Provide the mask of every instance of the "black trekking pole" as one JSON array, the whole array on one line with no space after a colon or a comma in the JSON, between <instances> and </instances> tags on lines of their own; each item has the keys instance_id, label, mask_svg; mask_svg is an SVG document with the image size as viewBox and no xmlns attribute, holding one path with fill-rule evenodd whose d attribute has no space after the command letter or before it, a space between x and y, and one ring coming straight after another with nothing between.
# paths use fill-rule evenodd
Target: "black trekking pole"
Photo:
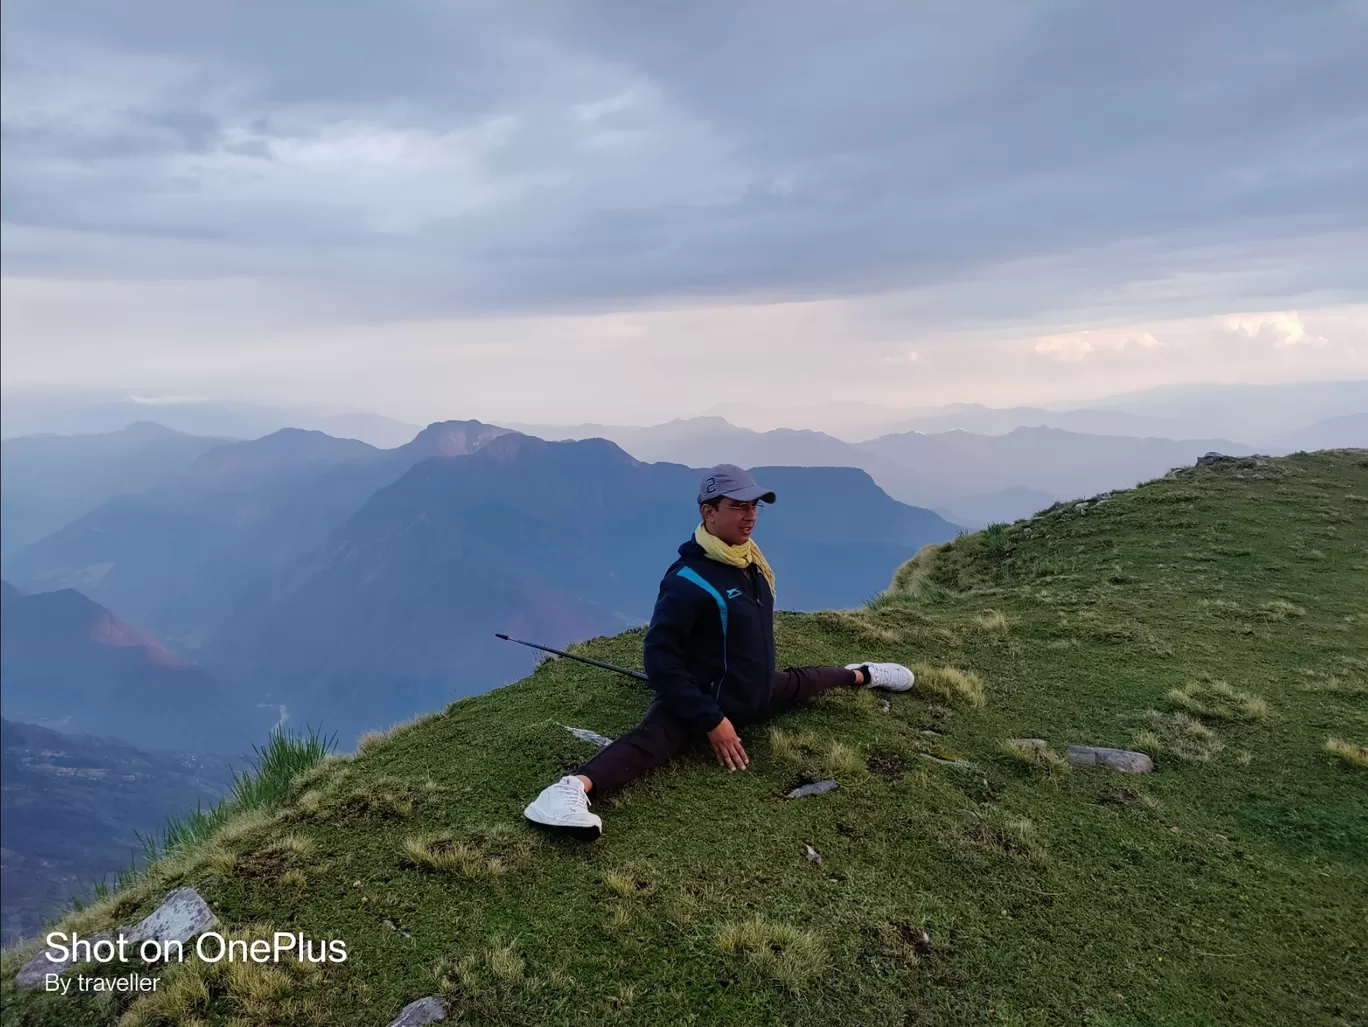
<instances>
[{"instance_id":1,"label":"black trekking pole","mask_svg":"<svg viewBox=\"0 0 1368 1027\"><path fill-rule=\"evenodd\" d=\"M508 634L496 633L495 637L567 658L632 677L639 680L649 682L648 676L644 673L605 662L573 654L551 647L510 637Z\"/></svg>"}]
</instances>

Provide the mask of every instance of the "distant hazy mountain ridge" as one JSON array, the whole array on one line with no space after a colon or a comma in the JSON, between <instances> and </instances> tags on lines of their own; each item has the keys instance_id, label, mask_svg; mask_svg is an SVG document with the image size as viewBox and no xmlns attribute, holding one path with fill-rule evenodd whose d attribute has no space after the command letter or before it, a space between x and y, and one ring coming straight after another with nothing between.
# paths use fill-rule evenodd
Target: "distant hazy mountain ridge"
<instances>
[{"instance_id":1,"label":"distant hazy mountain ridge","mask_svg":"<svg viewBox=\"0 0 1368 1027\"><path fill-rule=\"evenodd\" d=\"M933 434L906 431L852 444L822 432L786 429L759 432L736 426L717 416L669 422L648 428L595 425L524 427L557 438L609 437L639 458L705 465L729 460L749 465L848 466L864 469L888 494L905 503L936 509L949 519L967 526L1022 518L1060 500L1131 486L1214 450L1230 455L1248 455L1252 448L1226 439L1174 439L1089 435L1047 427L1018 427L999 435L979 435L957 429Z\"/></svg>"},{"instance_id":2,"label":"distant hazy mountain ridge","mask_svg":"<svg viewBox=\"0 0 1368 1027\"><path fill-rule=\"evenodd\" d=\"M243 752L262 738L275 719L276 711L256 708L254 700L173 656L163 644L72 589L25 596L6 581L0 584L0 687L6 717L73 732L114 736L144 747L172 747L202 751Z\"/></svg>"}]
</instances>

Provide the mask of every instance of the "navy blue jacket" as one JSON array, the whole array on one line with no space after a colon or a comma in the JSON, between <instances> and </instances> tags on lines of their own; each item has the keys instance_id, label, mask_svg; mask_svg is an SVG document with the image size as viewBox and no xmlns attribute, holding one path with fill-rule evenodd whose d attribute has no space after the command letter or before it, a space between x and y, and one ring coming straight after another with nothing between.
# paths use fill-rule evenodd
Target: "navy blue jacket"
<instances>
[{"instance_id":1,"label":"navy blue jacket","mask_svg":"<svg viewBox=\"0 0 1368 1027\"><path fill-rule=\"evenodd\" d=\"M663 577L644 645L644 669L657 696L673 714L698 731L710 731L726 716L736 723L758 719L768 704L776 664L773 628L773 597L765 577L753 566L741 569L711 559L692 537L679 547L679 556Z\"/></svg>"}]
</instances>

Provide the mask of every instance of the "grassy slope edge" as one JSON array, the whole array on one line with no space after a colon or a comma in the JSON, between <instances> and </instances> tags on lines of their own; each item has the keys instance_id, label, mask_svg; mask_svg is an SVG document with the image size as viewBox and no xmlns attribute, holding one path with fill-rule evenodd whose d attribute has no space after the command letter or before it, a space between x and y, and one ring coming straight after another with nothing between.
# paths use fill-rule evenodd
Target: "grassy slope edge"
<instances>
[{"instance_id":1,"label":"grassy slope edge","mask_svg":"<svg viewBox=\"0 0 1368 1027\"><path fill-rule=\"evenodd\" d=\"M844 692L744 734L753 761L749 773L729 775L696 754L600 805L607 832L594 846L541 837L519 822L523 802L591 751L560 725L614 734L633 724L648 700L641 687L591 668L550 660L529 677L368 741L354 759L328 759L298 780L284 805L238 819L157 877L159 886L193 883L232 929L293 931L347 942L349 960L304 973L287 964L232 973L191 963L165 970L160 1001L13 994L14 952L6 958L5 1023L383 1024L414 997L444 993L458 1022L498 1024L672 1024L1255 1023L1354 1024L1368 1019L1368 772L1325 749L1328 736L1368 743L1368 453L1342 451L1200 465L1077 510L1073 503L924 552L869 609L778 617L780 657L787 665L892 658L921 666L928 689L905 696ZM1144 745L1159 768L1146 778L1060 765L1065 744ZM70 921L86 930L143 916L161 895L133 887ZM640 631L585 643L582 652L631 665L639 660ZM841 780L836 792L790 803L781 798L801 778L830 774ZM1016 737L1047 738L1050 751L1002 745ZM926 759L964 757L972 771Z\"/></svg>"}]
</instances>

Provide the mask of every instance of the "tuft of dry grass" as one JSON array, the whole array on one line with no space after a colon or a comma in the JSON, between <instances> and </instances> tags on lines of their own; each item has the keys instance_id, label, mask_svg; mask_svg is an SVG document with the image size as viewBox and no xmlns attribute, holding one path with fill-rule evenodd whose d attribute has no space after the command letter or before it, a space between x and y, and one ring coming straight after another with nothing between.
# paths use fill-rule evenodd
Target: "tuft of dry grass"
<instances>
[{"instance_id":1,"label":"tuft of dry grass","mask_svg":"<svg viewBox=\"0 0 1368 1027\"><path fill-rule=\"evenodd\" d=\"M1010 621L1008 617L996 610L988 610L973 617L972 622L980 630L988 634L1007 635L1010 629Z\"/></svg>"},{"instance_id":2,"label":"tuft of dry grass","mask_svg":"<svg viewBox=\"0 0 1368 1027\"><path fill-rule=\"evenodd\" d=\"M716 946L722 953L743 958L756 971L779 984L790 993L799 994L807 983L822 973L828 963L825 948L818 935L789 924L770 920L757 915L743 921L724 924L716 934Z\"/></svg>"},{"instance_id":3,"label":"tuft of dry grass","mask_svg":"<svg viewBox=\"0 0 1368 1027\"><path fill-rule=\"evenodd\" d=\"M430 872L454 874L469 879L486 879L504 876L537 845L537 839L526 832L517 832L503 825L474 830L461 840L449 832L408 836L400 845L409 866Z\"/></svg>"},{"instance_id":4,"label":"tuft of dry grass","mask_svg":"<svg viewBox=\"0 0 1368 1027\"><path fill-rule=\"evenodd\" d=\"M611 935L616 935L626 930L631 924L633 920L632 910L626 906L617 903L612 909L603 925L605 932Z\"/></svg>"},{"instance_id":5,"label":"tuft of dry grass","mask_svg":"<svg viewBox=\"0 0 1368 1027\"><path fill-rule=\"evenodd\" d=\"M1164 753L1189 762L1209 762L1224 749L1224 744L1212 729L1187 713L1179 712L1165 714L1152 710L1145 713L1149 729L1138 732L1132 737L1135 748L1153 755Z\"/></svg>"},{"instance_id":6,"label":"tuft of dry grass","mask_svg":"<svg viewBox=\"0 0 1368 1027\"><path fill-rule=\"evenodd\" d=\"M1167 692L1167 699L1174 705L1195 716L1221 720L1250 721L1265 719L1269 713L1268 704L1262 697L1236 689L1225 681L1213 680L1208 676Z\"/></svg>"},{"instance_id":7,"label":"tuft of dry grass","mask_svg":"<svg viewBox=\"0 0 1368 1027\"><path fill-rule=\"evenodd\" d=\"M508 942L491 947L486 954L486 963L492 976L497 980L505 984L515 984L523 979L526 965L525 960L517 953L514 942Z\"/></svg>"},{"instance_id":8,"label":"tuft of dry grass","mask_svg":"<svg viewBox=\"0 0 1368 1027\"><path fill-rule=\"evenodd\" d=\"M513 1020L513 1012L527 996L534 995L548 987L558 991L569 991L576 983L561 969L552 969L544 979L529 973L527 961L518 950L516 941L496 935L485 949L456 958L444 957L436 961L431 970L439 995L460 1008L452 1010L453 1020L467 1022L465 1014L471 1014L480 1022L504 1023Z\"/></svg>"},{"instance_id":9,"label":"tuft of dry grass","mask_svg":"<svg viewBox=\"0 0 1368 1027\"><path fill-rule=\"evenodd\" d=\"M296 1023L324 1023L329 1018L320 998L289 997L307 975L317 972L318 966L287 960L274 964L223 960L215 963L191 959L166 966L156 991L145 993L131 1003L118 1022L119 1027L161 1027L166 1024L189 1024L204 1021L211 1013L231 1015L228 1022L257 1024ZM258 924L225 933L226 939L252 941L272 938L273 930Z\"/></svg>"},{"instance_id":10,"label":"tuft of dry grass","mask_svg":"<svg viewBox=\"0 0 1368 1027\"><path fill-rule=\"evenodd\" d=\"M278 878L292 866L296 859L312 849L312 840L295 832L275 839L261 848L237 857L233 865L233 871L246 876L269 879Z\"/></svg>"},{"instance_id":11,"label":"tuft of dry grass","mask_svg":"<svg viewBox=\"0 0 1368 1027\"><path fill-rule=\"evenodd\" d=\"M919 664L912 668L916 675L915 689L923 695L933 695L941 698L953 705L981 708L986 705L985 685L977 674L951 666L934 666Z\"/></svg>"},{"instance_id":12,"label":"tuft of dry grass","mask_svg":"<svg viewBox=\"0 0 1368 1027\"><path fill-rule=\"evenodd\" d=\"M1271 620L1285 621L1290 619L1304 617L1307 611L1302 607L1286 600L1281 599L1262 604L1262 609L1266 617Z\"/></svg>"},{"instance_id":13,"label":"tuft of dry grass","mask_svg":"<svg viewBox=\"0 0 1368 1027\"><path fill-rule=\"evenodd\" d=\"M649 894L653 891L653 886L639 875L630 871L609 871L604 874L604 881L610 891L623 898L635 898Z\"/></svg>"},{"instance_id":14,"label":"tuft of dry grass","mask_svg":"<svg viewBox=\"0 0 1368 1027\"><path fill-rule=\"evenodd\" d=\"M971 847L1018 859L1037 867L1048 865L1048 855L1033 822L1026 818L1012 816L995 806L984 804L975 809L966 810L971 820L964 839Z\"/></svg>"},{"instance_id":15,"label":"tuft of dry grass","mask_svg":"<svg viewBox=\"0 0 1368 1027\"><path fill-rule=\"evenodd\" d=\"M887 590L887 594L904 596L914 599L922 597L932 586L931 576L939 554L949 548L949 543L932 543L922 548L909 560L897 569Z\"/></svg>"},{"instance_id":16,"label":"tuft of dry grass","mask_svg":"<svg viewBox=\"0 0 1368 1027\"><path fill-rule=\"evenodd\" d=\"M865 762L858 749L851 745L838 740L832 740L828 744L823 755L826 771L834 776L857 776L865 769Z\"/></svg>"},{"instance_id":17,"label":"tuft of dry grass","mask_svg":"<svg viewBox=\"0 0 1368 1027\"><path fill-rule=\"evenodd\" d=\"M834 632L852 633L863 640L887 646L898 645L903 639L903 635L892 628L874 622L866 611L859 610L823 610L812 614L813 619L823 628Z\"/></svg>"},{"instance_id":18,"label":"tuft of dry grass","mask_svg":"<svg viewBox=\"0 0 1368 1027\"><path fill-rule=\"evenodd\" d=\"M381 744L392 740L431 719L440 715L440 711L428 711L407 720L394 723L386 729L365 731L360 737L357 744L356 756L368 756Z\"/></svg>"},{"instance_id":19,"label":"tuft of dry grass","mask_svg":"<svg viewBox=\"0 0 1368 1027\"><path fill-rule=\"evenodd\" d=\"M770 728L771 752L777 760L810 775L857 777L867 772L865 761L858 748L837 739L823 739L811 732L794 733L778 728Z\"/></svg>"},{"instance_id":20,"label":"tuft of dry grass","mask_svg":"<svg viewBox=\"0 0 1368 1027\"><path fill-rule=\"evenodd\" d=\"M1368 770L1368 746L1360 745L1333 736L1326 739L1324 746L1325 750L1348 765Z\"/></svg>"},{"instance_id":21,"label":"tuft of dry grass","mask_svg":"<svg viewBox=\"0 0 1368 1027\"><path fill-rule=\"evenodd\" d=\"M1103 788L1095 800L1100 805L1122 808L1139 809L1148 812L1157 812L1161 807L1160 801L1134 785L1114 785Z\"/></svg>"},{"instance_id":22,"label":"tuft of dry grass","mask_svg":"<svg viewBox=\"0 0 1368 1027\"><path fill-rule=\"evenodd\" d=\"M391 819L406 819L439 795L443 789L430 777L411 779L385 776L348 789L349 778L343 774L334 779L332 787L313 788L301 793L295 804L295 812L306 819L321 823L353 816L374 816Z\"/></svg>"},{"instance_id":23,"label":"tuft of dry grass","mask_svg":"<svg viewBox=\"0 0 1368 1027\"><path fill-rule=\"evenodd\" d=\"M1300 685L1299 690L1306 692L1320 692L1352 696L1368 695L1368 685L1334 674L1324 674L1311 670L1302 671L1310 680Z\"/></svg>"},{"instance_id":24,"label":"tuft of dry grass","mask_svg":"<svg viewBox=\"0 0 1368 1027\"><path fill-rule=\"evenodd\" d=\"M1065 756L1055 752L1046 744L1037 744L1032 741L1021 739L1009 739L1002 742L1000 748L1003 753L1028 769L1033 773L1057 780L1071 772L1071 766Z\"/></svg>"}]
</instances>

